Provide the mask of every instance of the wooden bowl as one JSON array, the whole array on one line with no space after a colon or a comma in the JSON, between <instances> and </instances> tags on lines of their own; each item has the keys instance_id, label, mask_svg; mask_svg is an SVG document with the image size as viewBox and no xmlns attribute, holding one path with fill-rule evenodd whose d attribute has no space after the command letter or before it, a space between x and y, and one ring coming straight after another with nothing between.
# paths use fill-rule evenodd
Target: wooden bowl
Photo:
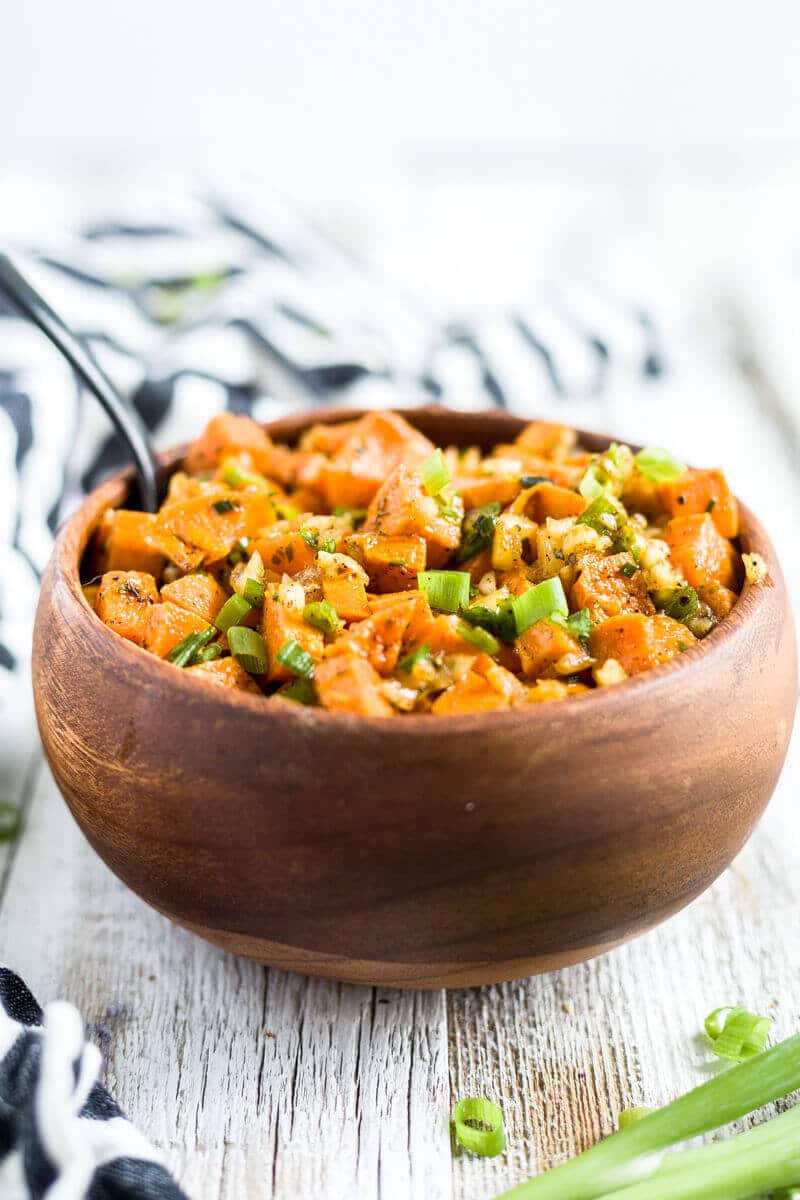
<instances>
[{"instance_id":1,"label":"wooden bowl","mask_svg":"<svg viewBox=\"0 0 800 1200\"><path fill-rule=\"evenodd\" d=\"M35 630L33 668L38 719L47 757L74 817L103 860L140 896L171 919L228 950L284 968L360 983L424 987L473 985L527 975L587 959L656 924L692 900L725 868L747 839L775 787L788 744L796 699L796 654L790 609L774 549L756 518L743 507L742 548L759 552L770 566L767 585L747 586L732 613L708 638L675 661L584 699L481 715L372 720L233 694L173 668L113 634L93 615L80 590L79 563L101 511L124 500L128 480L123 475L95 490L61 532L44 579ZM437 443L492 445L513 438L524 423L505 413L467 414L431 409L404 414ZM274 438L292 440L313 420L341 420L358 414L341 411L295 417L267 426ZM609 440L586 434L584 444L598 449Z\"/></svg>"}]
</instances>

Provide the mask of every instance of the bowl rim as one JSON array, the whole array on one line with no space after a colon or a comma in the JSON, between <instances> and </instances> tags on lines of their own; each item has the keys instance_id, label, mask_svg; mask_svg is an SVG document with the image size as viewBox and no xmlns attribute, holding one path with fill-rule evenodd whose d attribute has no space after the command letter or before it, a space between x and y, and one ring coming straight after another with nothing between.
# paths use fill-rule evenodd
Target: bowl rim
<instances>
[{"instance_id":1,"label":"bowl rim","mask_svg":"<svg viewBox=\"0 0 800 1200\"><path fill-rule=\"evenodd\" d=\"M176 704L187 687L196 698L199 685L208 701L221 710L243 710L303 726L317 725L344 732L368 728L387 737L413 736L440 730L456 734L521 729L565 712L562 702L536 703L483 713L446 714L435 717L427 713L402 715L399 720L337 712L287 701L267 706L276 697L256 696L189 675L114 633L98 619L82 591L80 564L90 536L105 508L119 506L134 475L130 466L102 482L88 494L58 531L51 558L51 568L59 574L76 606L76 619L86 622L87 635L108 639L108 644L127 666L124 677L129 682L131 670L155 671L155 681L174 690ZM653 693L679 673L695 672L705 666L712 667L723 646L763 612L775 587L785 587L777 555L764 527L746 505L739 501L741 521L739 540L745 553L757 552L766 561L769 573L764 583L752 584L746 577L735 606L713 631L675 658L610 687L594 689L580 698L581 712L588 703L591 712L607 717L630 702L645 699L645 689ZM260 424L276 439L297 434L314 423L334 424L357 418L372 409L349 407L303 411ZM475 424L486 418L520 428L537 418L522 418L501 409L467 412L437 406L413 407L394 406L387 410L400 413L413 424L414 414ZM188 442L160 453L159 458L167 470L172 472L183 458ZM577 429L580 444L606 446L613 440L604 434ZM80 627L72 635L80 636Z\"/></svg>"}]
</instances>

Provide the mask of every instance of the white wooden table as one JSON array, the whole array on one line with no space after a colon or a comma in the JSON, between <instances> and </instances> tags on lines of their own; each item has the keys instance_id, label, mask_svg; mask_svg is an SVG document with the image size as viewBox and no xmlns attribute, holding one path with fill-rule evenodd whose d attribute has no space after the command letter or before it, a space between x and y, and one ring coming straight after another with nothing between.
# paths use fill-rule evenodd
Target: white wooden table
<instances>
[{"instance_id":1,"label":"white wooden table","mask_svg":"<svg viewBox=\"0 0 800 1200\"><path fill-rule=\"evenodd\" d=\"M417 993L337 985L259 967L207 946L148 909L112 876L82 839L38 756L9 783L24 804L26 825L19 842L0 850L0 957L21 973L43 1002L62 996L82 1009L106 1057L106 1082L129 1115L162 1150L193 1200L315 1200L334 1196L355 1200L483 1200L585 1147L612 1129L621 1107L660 1103L700 1081L712 1066L698 1034L705 1014L722 1003L739 1002L775 1016L777 1037L800 1028L800 857L795 806L800 780L800 749L796 738L777 794L757 833L729 871L701 899L662 927L600 959L550 975L468 991ZM800 582L790 554L800 493L795 448L774 415L784 398L755 351L769 343L756 328L747 354L720 349L713 374L694 373L694 388L714 387L685 399L697 416L688 428L671 405L632 416L626 434L682 428L682 445L699 461L725 461L737 488L757 505L788 560L790 587ZM485 1093L504 1106L509 1150L493 1161L452 1154L447 1120L457 1097ZM783 363L781 379L790 379L794 365ZM786 342L772 330L776 348Z\"/></svg>"}]
</instances>

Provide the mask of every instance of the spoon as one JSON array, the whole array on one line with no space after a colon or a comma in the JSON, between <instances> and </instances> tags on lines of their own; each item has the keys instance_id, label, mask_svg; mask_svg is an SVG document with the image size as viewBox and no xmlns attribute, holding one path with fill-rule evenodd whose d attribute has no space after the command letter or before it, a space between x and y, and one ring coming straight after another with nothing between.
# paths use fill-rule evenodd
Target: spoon
<instances>
[{"instance_id":1,"label":"spoon","mask_svg":"<svg viewBox=\"0 0 800 1200\"><path fill-rule=\"evenodd\" d=\"M34 324L43 332L76 372L85 385L99 401L130 449L134 462L139 493L138 500L143 510L153 512L157 510L160 490L161 472L147 429L136 411L121 395L87 348L17 269L6 254L0 254L0 291Z\"/></svg>"}]
</instances>

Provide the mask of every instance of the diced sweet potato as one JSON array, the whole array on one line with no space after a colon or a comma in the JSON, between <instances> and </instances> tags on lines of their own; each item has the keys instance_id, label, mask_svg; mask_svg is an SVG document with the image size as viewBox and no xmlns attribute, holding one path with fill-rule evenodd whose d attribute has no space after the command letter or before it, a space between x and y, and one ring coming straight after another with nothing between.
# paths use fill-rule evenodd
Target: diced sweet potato
<instances>
[{"instance_id":1,"label":"diced sweet potato","mask_svg":"<svg viewBox=\"0 0 800 1200\"><path fill-rule=\"evenodd\" d=\"M735 589L737 580L737 553L731 543L720 534L710 514L702 513L675 517L665 527L664 537L670 548L670 560L683 574L689 584L699 588L716 582L731 590Z\"/></svg>"},{"instance_id":2,"label":"diced sweet potato","mask_svg":"<svg viewBox=\"0 0 800 1200\"><path fill-rule=\"evenodd\" d=\"M717 618L722 619L730 613L738 598L736 593L723 585L716 582L701 586L697 589L700 600L707 604Z\"/></svg>"},{"instance_id":3,"label":"diced sweet potato","mask_svg":"<svg viewBox=\"0 0 800 1200\"><path fill-rule=\"evenodd\" d=\"M636 674L668 661L688 648L696 639L685 625L663 614L651 616L635 613L629 613L606 620L592 629L590 640L591 653L600 662L614 658L628 675Z\"/></svg>"},{"instance_id":4,"label":"diced sweet potato","mask_svg":"<svg viewBox=\"0 0 800 1200\"><path fill-rule=\"evenodd\" d=\"M486 474L475 476L456 476L453 481L454 490L461 496L466 510L483 507L490 503L499 502L504 507L512 501L519 491L519 475L510 476Z\"/></svg>"},{"instance_id":5,"label":"diced sweet potato","mask_svg":"<svg viewBox=\"0 0 800 1200\"><path fill-rule=\"evenodd\" d=\"M206 663L200 663L185 669L193 675L197 675L217 685L225 688L238 690L261 696L261 689L249 673L232 657L216 658Z\"/></svg>"},{"instance_id":6,"label":"diced sweet potato","mask_svg":"<svg viewBox=\"0 0 800 1200\"><path fill-rule=\"evenodd\" d=\"M524 702L527 698L527 689L524 684L520 682L512 672L501 665L487 654L481 654L474 663L473 670L485 679L491 688L504 698L508 703L513 704Z\"/></svg>"},{"instance_id":7,"label":"diced sweet potato","mask_svg":"<svg viewBox=\"0 0 800 1200\"><path fill-rule=\"evenodd\" d=\"M263 636L267 648L269 664L267 678L272 681L283 681L293 677L290 671L278 661L277 654L287 640L296 640L316 661L322 657L324 646L323 633L305 622L300 611L272 598L269 591L264 601L263 624Z\"/></svg>"},{"instance_id":8,"label":"diced sweet potato","mask_svg":"<svg viewBox=\"0 0 800 1200\"><path fill-rule=\"evenodd\" d=\"M362 564L370 578L371 585L379 592L396 592L416 587L418 573L425 570L427 547L424 537L411 535L392 536L379 533L361 532L345 537L345 551Z\"/></svg>"},{"instance_id":9,"label":"diced sweet potato","mask_svg":"<svg viewBox=\"0 0 800 1200\"><path fill-rule=\"evenodd\" d=\"M313 424L303 435L300 443L303 451L314 451L321 452L323 456L333 456L353 434L358 425L358 420L351 420L334 424L328 423Z\"/></svg>"},{"instance_id":10,"label":"diced sweet potato","mask_svg":"<svg viewBox=\"0 0 800 1200\"><path fill-rule=\"evenodd\" d=\"M414 643L422 636L433 620L433 614L426 594L418 590L405 592L401 598L393 594L368 596L370 611L373 614L383 611L388 607L393 607L397 604L399 599L409 605L409 618L404 639L406 643Z\"/></svg>"},{"instance_id":11,"label":"diced sweet potato","mask_svg":"<svg viewBox=\"0 0 800 1200\"><path fill-rule=\"evenodd\" d=\"M270 494L259 491L237 492L225 487L218 487L212 492L165 505L158 516L158 529L167 535L175 536L182 543L202 553L202 562L213 563L225 557L241 537L253 537L275 521L277 516Z\"/></svg>"},{"instance_id":12,"label":"diced sweet potato","mask_svg":"<svg viewBox=\"0 0 800 1200\"><path fill-rule=\"evenodd\" d=\"M188 574L162 587L162 599L170 601L202 617L207 624L212 624L227 599L227 593L212 575L204 572L197 572Z\"/></svg>"},{"instance_id":13,"label":"diced sweet potato","mask_svg":"<svg viewBox=\"0 0 800 1200\"><path fill-rule=\"evenodd\" d=\"M431 707L433 713L439 715L452 715L500 710L510 707L510 700L494 688L485 678L471 670L460 680L448 688L435 699Z\"/></svg>"},{"instance_id":14,"label":"diced sweet potato","mask_svg":"<svg viewBox=\"0 0 800 1200\"><path fill-rule=\"evenodd\" d=\"M546 458L561 455L566 455L574 448L577 438L575 430L568 426L562 424L543 421L533 421L525 427L516 440L516 445Z\"/></svg>"},{"instance_id":15,"label":"diced sweet potato","mask_svg":"<svg viewBox=\"0 0 800 1200\"><path fill-rule=\"evenodd\" d=\"M562 681L554 679L539 679L533 686L528 689L527 703L541 703L568 699L573 696L587 695L590 690L585 684L580 683L566 684Z\"/></svg>"},{"instance_id":16,"label":"diced sweet potato","mask_svg":"<svg viewBox=\"0 0 800 1200\"><path fill-rule=\"evenodd\" d=\"M629 575L623 572L622 567L632 568L636 565L628 552L605 557L598 555L588 555L581 562L580 570L571 590L571 607L575 610L588 608L592 621L598 621L624 613L639 612L651 615L656 611L647 589L646 581L641 571L637 570Z\"/></svg>"},{"instance_id":17,"label":"diced sweet potato","mask_svg":"<svg viewBox=\"0 0 800 1200\"><path fill-rule=\"evenodd\" d=\"M387 717L392 715L392 707L380 692L380 677L368 661L358 653L333 657L322 662L316 667L315 684L318 697L322 706L330 710L365 716Z\"/></svg>"},{"instance_id":18,"label":"diced sweet potato","mask_svg":"<svg viewBox=\"0 0 800 1200\"><path fill-rule=\"evenodd\" d=\"M283 520L261 531L260 535L251 543L250 549L258 551L266 568L280 574L295 575L315 562L317 550L313 544L303 538L299 530L299 525L297 519L291 522Z\"/></svg>"},{"instance_id":19,"label":"diced sweet potato","mask_svg":"<svg viewBox=\"0 0 800 1200\"><path fill-rule=\"evenodd\" d=\"M433 444L398 415L390 412L373 412L367 414L356 423L320 474L319 485L330 507L359 508L369 505L382 483L397 464L402 463L409 467L414 467L434 451Z\"/></svg>"},{"instance_id":20,"label":"diced sweet potato","mask_svg":"<svg viewBox=\"0 0 800 1200\"><path fill-rule=\"evenodd\" d=\"M196 614L169 601L152 605L149 610L144 628L142 644L145 649L161 658L165 658L175 646L191 633L201 631L207 628L208 622Z\"/></svg>"},{"instance_id":21,"label":"diced sweet potato","mask_svg":"<svg viewBox=\"0 0 800 1200\"><path fill-rule=\"evenodd\" d=\"M132 570L107 572L102 576L95 595L95 611L102 621L122 637L142 646L148 616L153 606L157 604L159 598L157 585L151 574Z\"/></svg>"},{"instance_id":22,"label":"diced sweet potato","mask_svg":"<svg viewBox=\"0 0 800 1200\"><path fill-rule=\"evenodd\" d=\"M558 485L570 488L576 488L585 471L585 466L572 460L565 462L555 462L517 444L501 444L494 448L494 456L505 461L517 463L520 477L531 476L540 476Z\"/></svg>"},{"instance_id":23,"label":"diced sweet potato","mask_svg":"<svg viewBox=\"0 0 800 1200\"><path fill-rule=\"evenodd\" d=\"M365 619L371 614L364 581L346 569L338 573L326 573L322 578L323 597L332 605L341 619L347 621L357 621Z\"/></svg>"},{"instance_id":24,"label":"diced sweet potato","mask_svg":"<svg viewBox=\"0 0 800 1200\"><path fill-rule=\"evenodd\" d=\"M368 509L363 528L363 532L374 532L392 536L410 535L423 537L427 545L427 565L434 568L440 566L460 543L463 507L459 499L454 500L449 512L443 511L436 499L426 493L417 474L401 463L394 469L375 495Z\"/></svg>"},{"instance_id":25,"label":"diced sweet potato","mask_svg":"<svg viewBox=\"0 0 800 1200\"><path fill-rule=\"evenodd\" d=\"M98 527L95 541L98 572L118 570L143 572L158 577L165 565L166 559L158 543L156 532L157 518L155 514L119 509L108 509L104 515Z\"/></svg>"},{"instance_id":26,"label":"diced sweet potato","mask_svg":"<svg viewBox=\"0 0 800 1200\"><path fill-rule=\"evenodd\" d=\"M191 473L198 473L214 469L223 457L247 455L254 468L260 473L285 483L292 479L293 471L292 453L284 447L275 445L260 425L249 417L230 413L223 413L211 419L202 434L189 446L185 460L185 469Z\"/></svg>"},{"instance_id":27,"label":"diced sweet potato","mask_svg":"<svg viewBox=\"0 0 800 1200\"><path fill-rule=\"evenodd\" d=\"M702 514L708 512L720 534L726 538L737 537L739 530L739 514L737 500L731 492L724 473L718 469L690 469L677 479L661 483L658 487L658 495L663 508L673 516Z\"/></svg>"},{"instance_id":28,"label":"diced sweet potato","mask_svg":"<svg viewBox=\"0 0 800 1200\"><path fill-rule=\"evenodd\" d=\"M537 622L516 639L516 647L520 657L522 673L528 679L572 674L591 665L591 661L580 641L566 630L545 618Z\"/></svg>"},{"instance_id":29,"label":"diced sweet potato","mask_svg":"<svg viewBox=\"0 0 800 1200\"><path fill-rule=\"evenodd\" d=\"M540 482L520 493L511 507L511 511L523 514L539 524L543 524L547 518L560 519L581 514L586 506L586 502L580 494L570 489L548 482Z\"/></svg>"},{"instance_id":30,"label":"diced sweet potato","mask_svg":"<svg viewBox=\"0 0 800 1200\"><path fill-rule=\"evenodd\" d=\"M369 617L354 624L340 634L329 648L329 654L354 653L364 655L379 674L388 674L395 669L404 644L409 640L409 627L418 614L421 602L415 595L409 598L398 597L394 603L379 606Z\"/></svg>"}]
</instances>

